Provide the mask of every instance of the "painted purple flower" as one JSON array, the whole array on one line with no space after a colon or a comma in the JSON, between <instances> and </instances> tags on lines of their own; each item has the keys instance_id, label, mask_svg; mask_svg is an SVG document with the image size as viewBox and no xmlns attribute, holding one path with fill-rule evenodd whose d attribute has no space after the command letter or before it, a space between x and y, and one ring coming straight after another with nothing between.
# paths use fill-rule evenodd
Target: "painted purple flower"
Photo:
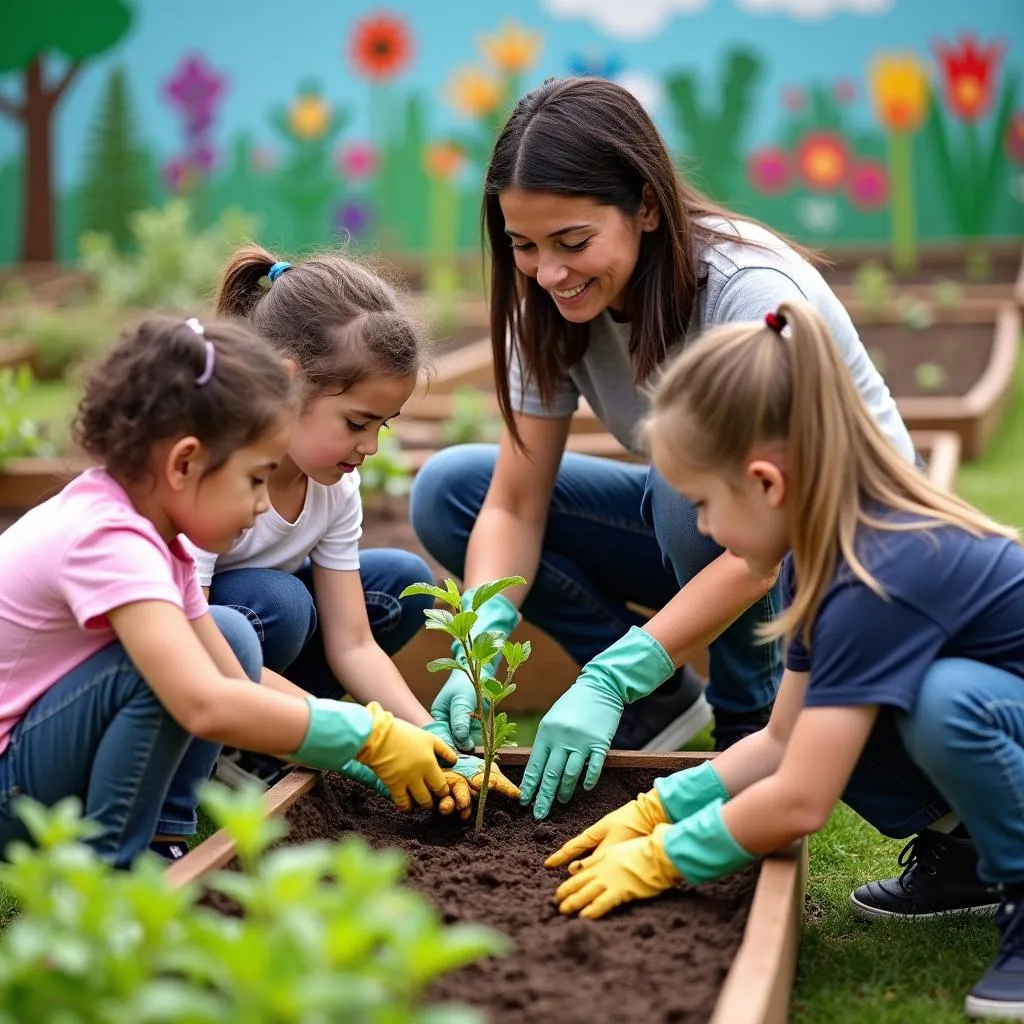
<instances>
[{"instance_id":1,"label":"painted purple flower","mask_svg":"<svg viewBox=\"0 0 1024 1024\"><path fill-rule=\"evenodd\" d=\"M198 55L190 55L182 60L173 76L164 83L164 93L169 102L180 110L185 116L187 132L191 134L203 134L212 123L216 107L226 87L226 79L220 75Z\"/></svg>"},{"instance_id":2,"label":"painted purple flower","mask_svg":"<svg viewBox=\"0 0 1024 1024\"><path fill-rule=\"evenodd\" d=\"M164 166L164 179L169 190L176 193L185 192L200 178L209 174L213 169L215 158L213 149L208 145L201 145L188 155L169 159Z\"/></svg>"},{"instance_id":3,"label":"painted purple flower","mask_svg":"<svg viewBox=\"0 0 1024 1024\"><path fill-rule=\"evenodd\" d=\"M748 158L748 176L754 187L763 194L776 195L784 193L789 187L791 175L791 165L789 155L783 150L772 145L754 151Z\"/></svg>"},{"instance_id":4,"label":"painted purple flower","mask_svg":"<svg viewBox=\"0 0 1024 1024\"><path fill-rule=\"evenodd\" d=\"M341 205L336 212L335 224L339 231L356 238L365 232L371 220L371 210L367 204L358 200L349 200Z\"/></svg>"}]
</instances>

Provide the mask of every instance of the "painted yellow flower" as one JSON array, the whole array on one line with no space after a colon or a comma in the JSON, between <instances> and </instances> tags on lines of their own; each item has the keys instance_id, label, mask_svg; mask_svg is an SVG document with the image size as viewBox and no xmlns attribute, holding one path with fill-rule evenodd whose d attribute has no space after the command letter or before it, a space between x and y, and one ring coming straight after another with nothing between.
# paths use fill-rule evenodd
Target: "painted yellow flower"
<instances>
[{"instance_id":1,"label":"painted yellow flower","mask_svg":"<svg viewBox=\"0 0 1024 1024\"><path fill-rule=\"evenodd\" d=\"M494 76L488 72L472 66L466 66L456 71L449 82L447 93L450 103L459 111L472 117L484 117L496 111L502 100L503 90L501 82Z\"/></svg>"},{"instance_id":2,"label":"painted yellow flower","mask_svg":"<svg viewBox=\"0 0 1024 1024\"><path fill-rule=\"evenodd\" d=\"M496 68L507 73L517 73L525 70L533 64L541 47L542 38L540 33L528 30L515 21L506 21L497 34L481 36L480 48Z\"/></svg>"},{"instance_id":3,"label":"painted yellow flower","mask_svg":"<svg viewBox=\"0 0 1024 1024\"><path fill-rule=\"evenodd\" d=\"M291 129L298 138L307 141L315 140L327 131L331 118L331 109L322 96L307 94L298 97L292 104L289 111L289 121Z\"/></svg>"},{"instance_id":4,"label":"painted yellow flower","mask_svg":"<svg viewBox=\"0 0 1024 1024\"><path fill-rule=\"evenodd\" d=\"M447 179L455 177L463 167L465 161L463 151L453 143L445 141L432 143L425 148L423 155L423 165L427 175L434 178Z\"/></svg>"},{"instance_id":5,"label":"painted yellow flower","mask_svg":"<svg viewBox=\"0 0 1024 1024\"><path fill-rule=\"evenodd\" d=\"M926 114L930 90L926 67L912 54L883 54L876 58L870 70L870 87L876 115L885 128L892 132L913 132L919 128Z\"/></svg>"}]
</instances>

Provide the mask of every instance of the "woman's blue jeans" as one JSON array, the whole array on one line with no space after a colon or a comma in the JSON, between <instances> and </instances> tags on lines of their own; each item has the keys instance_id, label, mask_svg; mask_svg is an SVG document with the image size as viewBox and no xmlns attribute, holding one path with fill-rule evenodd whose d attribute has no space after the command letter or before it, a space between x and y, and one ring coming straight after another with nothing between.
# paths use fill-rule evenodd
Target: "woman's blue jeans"
<instances>
[{"instance_id":1,"label":"woman's blue jeans","mask_svg":"<svg viewBox=\"0 0 1024 1024\"><path fill-rule=\"evenodd\" d=\"M134 666L121 644L116 642L100 650L53 685L29 709L12 731L10 744L0 757L0 849L26 834L11 805L22 794L49 806L70 795L81 798L86 816L99 824L103 831L88 843L117 867L125 867L150 844L155 834L188 835L196 833L197 788L211 776L221 744L195 739L175 722ZM251 680L259 681L262 665L259 644L245 617L227 608L211 608L211 614Z\"/></svg>"},{"instance_id":2,"label":"woman's blue jeans","mask_svg":"<svg viewBox=\"0 0 1024 1024\"><path fill-rule=\"evenodd\" d=\"M964 659L939 659L929 669L912 712L883 710L842 799L884 834L896 838L908 837L952 810L961 818L979 850L979 875L988 885L1024 883L1024 678L985 664Z\"/></svg>"},{"instance_id":3,"label":"woman's blue jeans","mask_svg":"<svg viewBox=\"0 0 1024 1024\"><path fill-rule=\"evenodd\" d=\"M211 604L228 606L244 614L255 630L263 649L263 663L315 696L337 698L345 693L327 662L316 610L312 565L308 562L295 574L269 569L247 568L227 570L214 576L210 589ZM360 552L360 572L366 608L373 636L387 655L395 654L425 625L424 610L433 606L433 598L421 596L398 598L405 587L415 582L433 582L434 576L424 560L413 553L392 549L368 549Z\"/></svg>"},{"instance_id":4,"label":"woman's blue jeans","mask_svg":"<svg viewBox=\"0 0 1024 1024\"><path fill-rule=\"evenodd\" d=\"M526 620L546 631L582 666L644 619L626 605L661 608L723 549L697 530L695 509L646 466L569 453L563 457L553 491L538 574L521 609ZM493 475L497 446L476 444L447 448L432 456L416 476L411 497L411 517L416 534L429 553L451 572L462 578L468 540ZM731 712L750 712L766 707L773 701L782 671L777 643L761 644L754 630L778 608L778 590L772 592L745 612L711 644L708 700L714 707Z\"/></svg>"}]
</instances>

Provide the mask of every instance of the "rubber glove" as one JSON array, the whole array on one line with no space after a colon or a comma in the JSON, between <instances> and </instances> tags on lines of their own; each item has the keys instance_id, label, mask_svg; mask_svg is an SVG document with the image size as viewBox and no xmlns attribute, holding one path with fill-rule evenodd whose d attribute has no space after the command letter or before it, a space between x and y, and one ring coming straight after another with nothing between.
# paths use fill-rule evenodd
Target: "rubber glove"
<instances>
[{"instance_id":1,"label":"rubber glove","mask_svg":"<svg viewBox=\"0 0 1024 1024\"><path fill-rule=\"evenodd\" d=\"M613 844L650 834L657 824L680 822L715 800L728 801L729 795L712 763L709 759L696 768L686 769L655 780L654 788L612 812L566 843L545 861L545 867L554 868L569 862L592 849L597 852Z\"/></svg>"},{"instance_id":2,"label":"rubber glove","mask_svg":"<svg viewBox=\"0 0 1024 1024\"><path fill-rule=\"evenodd\" d=\"M339 773L376 792L390 801L390 794L377 775L367 766L354 759L344 764L338 769Z\"/></svg>"},{"instance_id":3,"label":"rubber glove","mask_svg":"<svg viewBox=\"0 0 1024 1024\"><path fill-rule=\"evenodd\" d=\"M636 799L609 813L578 835L567 842L544 862L545 868L555 868L575 860L590 851L597 853L612 845L651 834L657 825L669 823L665 809L657 791L653 789L647 792L639 794Z\"/></svg>"},{"instance_id":4,"label":"rubber glove","mask_svg":"<svg viewBox=\"0 0 1024 1024\"><path fill-rule=\"evenodd\" d=\"M521 802L527 804L536 796L534 818L546 818L556 794L560 802L567 802L573 794L580 774L589 759L583 788L592 789L598 782L607 753L625 704L648 694L672 675L676 668L660 643L646 631L634 625L624 637L587 663L578 679L553 705L541 721L523 779Z\"/></svg>"},{"instance_id":5,"label":"rubber glove","mask_svg":"<svg viewBox=\"0 0 1024 1024\"><path fill-rule=\"evenodd\" d=\"M472 813L472 797L480 793L483 787L484 763L482 759L471 755L460 754L454 766L444 769L444 775L451 791L450 796L443 798L438 805L438 811L443 815L450 815L457 809L462 820L468 820ZM494 791L510 799L517 799L521 792L501 771L497 764L492 763L488 783L488 792ZM444 723L433 722L422 727L450 744L450 735Z\"/></svg>"},{"instance_id":6,"label":"rubber glove","mask_svg":"<svg viewBox=\"0 0 1024 1024\"><path fill-rule=\"evenodd\" d=\"M315 768L338 770L353 757L376 773L398 808L403 811L411 810L413 803L426 808L433 808L433 796L444 799L450 791L437 758L453 765L458 756L443 740L394 717L375 701L365 706L309 696L305 699L310 708L310 724L304 741L291 759Z\"/></svg>"},{"instance_id":7,"label":"rubber glove","mask_svg":"<svg viewBox=\"0 0 1024 1024\"><path fill-rule=\"evenodd\" d=\"M460 750L469 751L479 739L479 723L470 717L476 709L476 693L468 676L462 671L452 671L429 709L433 718L448 727L455 744ZM497 594L482 604L476 613L478 617L473 633L498 630L508 637L520 621L520 612L503 594ZM492 677L496 674L501 661L500 655L485 667L484 674ZM460 663L464 661L464 653L458 640L452 642L452 655ZM463 607L470 607L475 588L470 588L463 593Z\"/></svg>"},{"instance_id":8,"label":"rubber glove","mask_svg":"<svg viewBox=\"0 0 1024 1024\"><path fill-rule=\"evenodd\" d=\"M722 801L715 801L679 823L657 825L650 835L616 844L570 865L571 877L558 888L554 897L561 913L570 914L579 911L581 917L598 918L622 903L657 895L682 878L695 885L711 881L753 862L756 858L738 844L728 831L722 816Z\"/></svg>"}]
</instances>

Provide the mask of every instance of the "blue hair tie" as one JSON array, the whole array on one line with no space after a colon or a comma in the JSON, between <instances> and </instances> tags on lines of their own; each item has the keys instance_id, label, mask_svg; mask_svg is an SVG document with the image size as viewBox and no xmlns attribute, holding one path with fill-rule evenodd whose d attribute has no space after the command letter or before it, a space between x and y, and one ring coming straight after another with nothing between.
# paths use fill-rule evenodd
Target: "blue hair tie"
<instances>
[{"instance_id":1,"label":"blue hair tie","mask_svg":"<svg viewBox=\"0 0 1024 1024\"><path fill-rule=\"evenodd\" d=\"M273 264L266 275L272 283L275 282L282 273L291 267L290 263L282 261Z\"/></svg>"}]
</instances>

